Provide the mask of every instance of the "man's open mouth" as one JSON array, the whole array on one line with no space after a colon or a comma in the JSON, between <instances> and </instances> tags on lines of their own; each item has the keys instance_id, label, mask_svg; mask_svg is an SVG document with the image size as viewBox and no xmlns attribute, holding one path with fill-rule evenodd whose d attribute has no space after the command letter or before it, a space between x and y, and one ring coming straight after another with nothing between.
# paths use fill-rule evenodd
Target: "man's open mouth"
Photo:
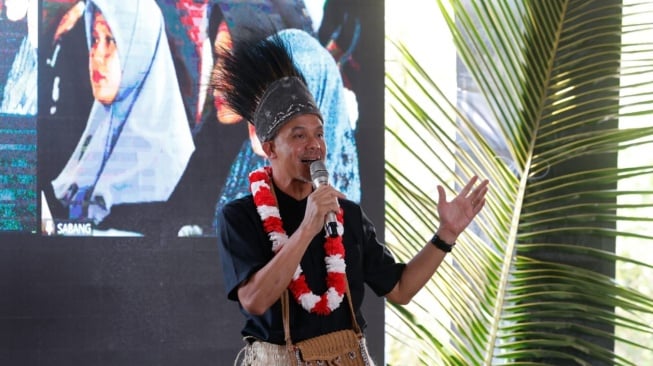
<instances>
[{"instance_id":1,"label":"man's open mouth","mask_svg":"<svg viewBox=\"0 0 653 366\"><path fill-rule=\"evenodd\" d=\"M315 161L322 160L319 158L315 158L313 159L301 159L302 163L309 165Z\"/></svg>"}]
</instances>

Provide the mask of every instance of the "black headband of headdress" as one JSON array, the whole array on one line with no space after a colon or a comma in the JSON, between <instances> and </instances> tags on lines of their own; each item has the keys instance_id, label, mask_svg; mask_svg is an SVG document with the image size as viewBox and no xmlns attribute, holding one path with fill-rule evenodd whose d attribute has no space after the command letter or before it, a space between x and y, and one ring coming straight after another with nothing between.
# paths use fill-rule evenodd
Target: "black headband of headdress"
<instances>
[{"instance_id":1,"label":"black headband of headdress","mask_svg":"<svg viewBox=\"0 0 653 366\"><path fill-rule=\"evenodd\" d=\"M235 43L232 52L223 52L224 58L218 62L223 67L214 76L213 85L225 92L227 104L237 113L245 119L254 124L258 138L262 142L268 141L274 138L280 127L298 114L315 114L322 120L321 114L312 95L308 89L304 78L300 71L294 65L289 48L279 36L275 35L260 41L242 40Z\"/></svg>"},{"instance_id":2,"label":"black headband of headdress","mask_svg":"<svg viewBox=\"0 0 653 366\"><path fill-rule=\"evenodd\" d=\"M285 77L270 84L263 95L254 115L253 120L258 138L261 142L271 140L282 125L296 115L303 114L313 114L317 115L322 119L319 109L317 107L313 97L303 82L297 77Z\"/></svg>"}]
</instances>

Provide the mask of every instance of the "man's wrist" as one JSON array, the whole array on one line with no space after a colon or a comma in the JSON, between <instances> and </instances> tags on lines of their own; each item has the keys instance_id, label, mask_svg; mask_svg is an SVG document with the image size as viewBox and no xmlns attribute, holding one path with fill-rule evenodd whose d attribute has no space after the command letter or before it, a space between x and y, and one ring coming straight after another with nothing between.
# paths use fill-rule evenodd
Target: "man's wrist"
<instances>
[{"instance_id":1,"label":"man's wrist","mask_svg":"<svg viewBox=\"0 0 653 366\"><path fill-rule=\"evenodd\" d=\"M455 246L455 242L449 243L444 240L436 233L431 239L429 242L437 248L447 253L451 252L454 246Z\"/></svg>"},{"instance_id":2,"label":"man's wrist","mask_svg":"<svg viewBox=\"0 0 653 366\"><path fill-rule=\"evenodd\" d=\"M459 234L455 230L451 230L445 225L441 224L436 231L437 236L441 239L446 243L451 245L455 244L456 241Z\"/></svg>"}]
</instances>

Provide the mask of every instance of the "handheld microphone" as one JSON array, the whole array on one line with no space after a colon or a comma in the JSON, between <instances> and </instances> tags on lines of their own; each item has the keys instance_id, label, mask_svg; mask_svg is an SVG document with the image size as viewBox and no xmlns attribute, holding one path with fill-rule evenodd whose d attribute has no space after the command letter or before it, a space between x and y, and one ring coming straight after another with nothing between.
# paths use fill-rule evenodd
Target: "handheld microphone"
<instances>
[{"instance_id":1,"label":"handheld microphone","mask_svg":"<svg viewBox=\"0 0 653 366\"><path fill-rule=\"evenodd\" d=\"M328 172L325 165L323 161L318 160L311 163L310 167L310 171L311 177L313 183L316 188L323 185L329 185L328 178ZM328 212L325 218L325 230L328 236L333 237L339 236L338 235L336 216L335 213L331 211L332 212Z\"/></svg>"}]
</instances>

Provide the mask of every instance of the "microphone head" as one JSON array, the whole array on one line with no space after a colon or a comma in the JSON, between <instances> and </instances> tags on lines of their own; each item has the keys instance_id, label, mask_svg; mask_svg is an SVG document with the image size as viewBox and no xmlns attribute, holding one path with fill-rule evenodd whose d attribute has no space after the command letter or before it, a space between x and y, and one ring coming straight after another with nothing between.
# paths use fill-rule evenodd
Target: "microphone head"
<instances>
[{"instance_id":1,"label":"microphone head","mask_svg":"<svg viewBox=\"0 0 653 366\"><path fill-rule=\"evenodd\" d=\"M317 160L313 162L312 162L310 166L310 170L311 178L314 181L318 180L319 181L323 181L324 183L328 182L328 172L324 163L322 160Z\"/></svg>"}]
</instances>

